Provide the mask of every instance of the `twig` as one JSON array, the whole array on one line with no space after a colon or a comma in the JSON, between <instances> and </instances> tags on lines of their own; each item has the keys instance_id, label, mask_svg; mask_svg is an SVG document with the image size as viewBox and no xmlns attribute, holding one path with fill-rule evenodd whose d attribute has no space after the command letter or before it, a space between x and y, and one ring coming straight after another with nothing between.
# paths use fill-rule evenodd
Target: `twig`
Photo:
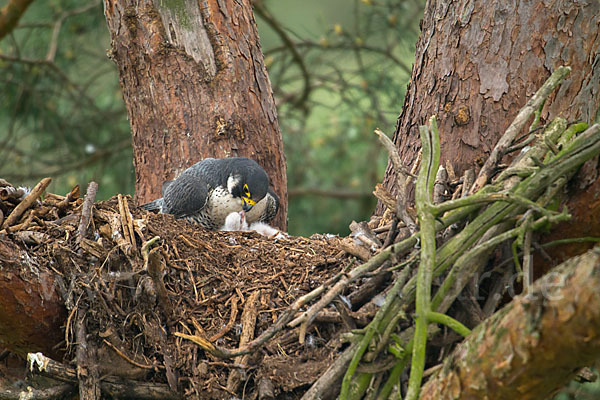
<instances>
[{"instance_id":1,"label":"twig","mask_svg":"<svg viewBox=\"0 0 600 400\"><path fill-rule=\"evenodd\" d=\"M446 189L446 186L448 182L448 173L444 167L440 167L437 172L437 173L433 190L433 204L438 204L443 202Z\"/></svg>"},{"instance_id":2,"label":"twig","mask_svg":"<svg viewBox=\"0 0 600 400\"><path fill-rule=\"evenodd\" d=\"M422 163L416 186L416 204L421 232L421 260L417 275L415 332L410 375L406 397L409 400L417 400L424 370L428 322L427 315L431 309L431 285L436 258L435 217L432 202L432 194L439 164L440 152L439 136L435 117L431 117L429 126L419 126L422 148Z\"/></svg>"},{"instance_id":3,"label":"twig","mask_svg":"<svg viewBox=\"0 0 600 400\"><path fill-rule=\"evenodd\" d=\"M132 250L136 250L136 243L134 231L133 227L132 216L128 206L127 198L124 197L120 194L118 194L118 202L121 219L122 228L125 239L132 246Z\"/></svg>"},{"instance_id":4,"label":"twig","mask_svg":"<svg viewBox=\"0 0 600 400\"><path fill-rule=\"evenodd\" d=\"M367 349L375 333L383 331L384 327L379 326L388 312L395 304L399 292L404 285L410 268L406 267L397 279L387 295L384 303L373 319L368 325L362 338L357 344L356 348L342 382L339 398L343 400L347 399L350 391L350 383L353 376L363 355Z\"/></svg>"},{"instance_id":5,"label":"twig","mask_svg":"<svg viewBox=\"0 0 600 400\"><path fill-rule=\"evenodd\" d=\"M390 159L396 175L396 184L398 191L395 210L396 214L404 223L413 235L417 229L413 219L407 211L407 201L406 197L408 184L414 175L406 171L403 166L399 153L392 141L380 130L376 128L375 133L388 152Z\"/></svg>"},{"instance_id":6,"label":"twig","mask_svg":"<svg viewBox=\"0 0 600 400\"><path fill-rule=\"evenodd\" d=\"M312 321L318 312L326 306L338 295L346 288L348 284L374 270L380 266L393 254L399 253L408 249L415 245L417 240L414 235L383 250L379 253L363 264L355 268L349 273L340 278L338 282L316 303L291 322L289 324L290 328L303 324L306 326Z\"/></svg>"},{"instance_id":7,"label":"twig","mask_svg":"<svg viewBox=\"0 0 600 400\"><path fill-rule=\"evenodd\" d=\"M83 309L79 309L77 315L76 332L77 348L76 352L77 364L77 376L79 383L79 397L83 400L95 400L101 398L101 394L98 367L96 363L96 353L95 348L92 344L87 342L85 322L85 315L87 310Z\"/></svg>"},{"instance_id":8,"label":"twig","mask_svg":"<svg viewBox=\"0 0 600 400\"><path fill-rule=\"evenodd\" d=\"M472 331L458 321L445 314L431 311L427 313L427 320L430 322L442 324L450 328L459 334L464 337L468 336Z\"/></svg>"},{"instance_id":9,"label":"twig","mask_svg":"<svg viewBox=\"0 0 600 400\"><path fill-rule=\"evenodd\" d=\"M77 235L77 244L81 243L82 239L87 236L87 229L89 224L91 220L92 210L98 188L98 183L91 181L88 186L82 207L81 216L78 228Z\"/></svg>"},{"instance_id":10,"label":"twig","mask_svg":"<svg viewBox=\"0 0 600 400\"><path fill-rule=\"evenodd\" d=\"M382 248L385 248L392 244L395 239L397 235L397 231L398 219L397 217L392 220L392 223L389 229L388 233L382 246Z\"/></svg>"},{"instance_id":11,"label":"twig","mask_svg":"<svg viewBox=\"0 0 600 400\"><path fill-rule=\"evenodd\" d=\"M306 102L312 89L310 79L311 81L311 75L308 71L308 69L303 59L294 42L293 42L279 23L278 20L271 15L260 2L255 2L253 5L254 10L259 16L263 18L268 25L278 34L283 43L290 52L293 59L299 67L303 78L304 83L302 93L294 102L293 105L297 107L306 107Z\"/></svg>"},{"instance_id":12,"label":"twig","mask_svg":"<svg viewBox=\"0 0 600 400\"><path fill-rule=\"evenodd\" d=\"M319 378L302 397L301 400L316 400L325 398L325 393L337 384L337 383L344 373L353 356L355 353L357 345L353 344L342 353L336 360Z\"/></svg>"},{"instance_id":13,"label":"twig","mask_svg":"<svg viewBox=\"0 0 600 400\"><path fill-rule=\"evenodd\" d=\"M164 262L159 252L160 248L150 249L160 238L157 236L144 244L142 248L142 253L145 264L144 266L152 280L157 294L159 306L161 309L167 322L171 322L174 318L173 307L169 298L167 290L162 279L162 274L164 270Z\"/></svg>"},{"instance_id":14,"label":"twig","mask_svg":"<svg viewBox=\"0 0 600 400\"><path fill-rule=\"evenodd\" d=\"M71 16L83 13L94 7L98 7L98 2L92 1L87 5L74 9L63 12L58 18L54 24L51 38L50 43L46 57L46 61L50 62L54 62L56 54L58 43L58 39L59 35L62 25L67 18Z\"/></svg>"},{"instance_id":15,"label":"twig","mask_svg":"<svg viewBox=\"0 0 600 400\"><path fill-rule=\"evenodd\" d=\"M230 358L246 354L254 351L265 343L270 339L278 332L282 330L292 319L298 310L310 301L322 294L326 289L326 285L322 285L305 295L299 298L287 309L279 316L278 320L254 340L236 350L231 350L214 345L204 337L200 335L191 335L175 332L174 335L191 341L197 344L208 352L217 357L224 358ZM338 278L342 275L339 273Z\"/></svg>"},{"instance_id":16,"label":"twig","mask_svg":"<svg viewBox=\"0 0 600 400\"><path fill-rule=\"evenodd\" d=\"M19 20L33 0L10 0L0 11L0 40L5 36L11 32L18 23Z\"/></svg>"},{"instance_id":17,"label":"twig","mask_svg":"<svg viewBox=\"0 0 600 400\"><path fill-rule=\"evenodd\" d=\"M137 367L144 369L153 369L154 367L155 366L143 364L137 362L128 356L121 350L109 341L107 339L103 339L103 342L117 353L118 355L131 364Z\"/></svg>"},{"instance_id":18,"label":"twig","mask_svg":"<svg viewBox=\"0 0 600 400\"><path fill-rule=\"evenodd\" d=\"M79 185L75 185L71 191L64 197L65 198L61 200L55 205L60 209L65 209L69 204L71 202L79 198L80 194L80 187Z\"/></svg>"},{"instance_id":19,"label":"twig","mask_svg":"<svg viewBox=\"0 0 600 400\"><path fill-rule=\"evenodd\" d=\"M396 207L396 201L393 195L381 184L376 184L373 194L376 198L382 202L389 210L394 211Z\"/></svg>"},{"instance_id":20,"label":"twig","mask_svg":"<svg viewBox=\"0 0 600 400\"><path fill-rule=\"evenodd\" d=\"M174 392L170 391L166 384L154 383L150 383L106 376L102 378L100 385L103 393L110 393L112 397L123 398L133 398L151 400L159 399L172 400L177 400L181 399L180 395ZM76 369L57 362L45 356L41 353L29 353L27 356L30 371L65 382L72 383L77 383L77 374Z\"/></svg>"},{"instance_id":21,"label":"twig","mask_svg":"<svg viewBox=\"0 0 600 400\"><path fill-rule=\"evenodd\" d=\"M524 235L523 248L524 252L523 257L523 271L524 277L523 282L524 288L524 292L528 293L530 289L533 282L533 268L532 264L531 243L532 231L527 230Z\"/></svg>"},{"instance_id":22,"label":"twig","mask_svg":"<svg viewBox=\"0 0 600 400\"><path fill-rule=\"evenodd\" d=\"M489 240L477 246L465 253L455 261L451 270L438 290L432 301L432 310L439 312L445 312L460 293L470 276L479 268L480 264L474 261L484 259L480 256L494 248L499 244L509 239L518 235L522 228L517 227L496 236ZM531 224L531 229L539 229L545 226L549 223L555 223L567 220L571 217L566 212L555 216L544 216Z\"/></svg>"},{"instance_id":23,"label":"twig","mask_svg":"<svg viewBox=\"0 0 600 400\"><path fill-rule=\"evenodd\" d=\"M254 336L254 332L256 324L256 320L258 313L257 304L260 294L260 290L256 290L248 297L244 305L244 310L241 317L242 331L240 338L240 348L246 345ZM231 371L227 381L227 388L233 392L237 391L242 379L242 373L236 369ZM246 365L249 359L249 354L236 357L233 363L237 364Z\"/></svg>"},{"instance_id":24,"label":"twig","mask_svg":"<svg viewBox=\"0 0 600 400\"><path fill-rule=\"evenodd\" d=\"M482 168L470 192L475 193L484 186L491 176L495 167L524 126L531 116L540 106L570 72L571 68L566 66L562 66L557 68L541 87L520 111L498 142Z\"/></svg>"},{"instance_id":25,"label":"twig","mask_svg":"<svg viewBox=\"0 0 600 400\"><path fill-rule=\"evenodd\" d=\"M8 200L15 201L19 199L25 195L25 188L20 187L16 188L12 186L5 186L7 187L2 187L0 190L0 200L4 200L4 201Z\"/></svg>"},{"instance_id":26,"label":"twig","mask_svg":"<svg viewBox=\"0 0 600 400\"><path fill-rule=\"evenodd\" d=\"M466 170L463 176L463 183L461 197L464 197L468 195L473 184L475 180L475 174L473 169L469 169L467 170Z\"/></svg>"},{"instance_id":27,"label":"twig","mask_svg":"<svg viewBox=\"0 0 600 400\"><path fill-rule=\"evenodd\" d=\"M214 342L222 337L228 332L232 329L235 324L238 312L238 306L239 296L233 295L231 299L231 311L229 320L225 326L218 332L209 338L210 342Z\"/></svg>"},{"instance_id":28,"label":"twig","mask_svg":"<svg viewBox=\"0 0 600 400\"><path fill-rule=\"evenodd\" d=\"M43 178L32 190L13 210L8 216L2 225L2 230L16 223L19 217L41 196L43 192L48 186L52 180L51 178Z\"/></svg>"}]
</instances>

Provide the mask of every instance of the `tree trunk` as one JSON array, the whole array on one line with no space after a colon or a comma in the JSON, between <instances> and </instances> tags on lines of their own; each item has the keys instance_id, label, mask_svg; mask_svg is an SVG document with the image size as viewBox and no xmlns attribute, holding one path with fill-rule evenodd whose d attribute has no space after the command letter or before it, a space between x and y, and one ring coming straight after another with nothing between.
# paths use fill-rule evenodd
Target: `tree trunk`
<instances>
[{"instance_id":1,"label":"tree trunk","mask_svg":"<svg viewBox=\"0 0 600 400\"><path fill-rule=\"evenodd\" d=\"M60 358L62 352L55 347L64 337L64 328L60 328L66 319L67 313L57 289L58 285L56 276L46 270L39 270L32 258L6 237L0 237L0 345L25 358L28 352L36 352L40 351L49 356Z\"/></svg>"},{"instance_id":2,"label":"tree trunk","mask_svg":"<svg viewBox=\"0 0 600 400\"><path fill-rule=\"evenodd\" d=\"M254 159L265 168L281 201L281 209L275 221L276 225L284 230L287 212L286 169L282 141L269 79L266 72L250 2L246 0L237 2L211 0L199 2L193 1L105 0L105 13L112 39L112 56L118 66L121 84L132 128L137 202L144 202L160 197L163 182L171 179L195 162L207 157L247 156Z\"/></svg>"},{"instance_id":3,"label":"tree trunk","mask_svg":"<svg viewBox=\"0 0 600 400\"><path fill-rule=\"evenodd\" d=\"M420 148L418 126L424 124L431 115L437 115L441 139L441 165L449 161L458 175L487 157L519 110L557 66L571 65L572 71L560 88L547 102L542 113L542 119L548 121L559 114L568 120L592 122L595 118L600 102L600 37L598 33L600 2L575 3L565 0L555 2L503 1L476 2L461 0L440 2L431 0L427 3L410 84L393 139L405 165L413 165ZM592 202L600 193L600 181L598 177L598 160L594 159L585 166L579 176L576 192L570 196L568 206L574 216L574 222L555 230L563 237L600 234L600 202ZM393 193L397 193L394 172L389 162L383 185ZM384 206L380 203L376 214L382 215Z\"/></svg>"}]
</instances>

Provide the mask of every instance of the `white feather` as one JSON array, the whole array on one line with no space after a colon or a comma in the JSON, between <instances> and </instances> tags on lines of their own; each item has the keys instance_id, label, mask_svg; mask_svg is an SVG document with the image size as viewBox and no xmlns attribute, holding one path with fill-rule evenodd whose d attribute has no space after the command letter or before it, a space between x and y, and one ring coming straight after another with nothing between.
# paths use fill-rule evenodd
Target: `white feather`
<instances>
[{"instance_id":1,"label":"white feather","mask_svg":"<svg viewBox=\"0 0 600 400\"><path fill-rule=\"evenodd\" d=\"M253 222L248 228L248 230L254 231L264 236L270 237L274 237L278 239L285 238L287 235L265 223L261 222Z\"/></svg>"},{"instance_id":2,"label":"white feather","mask_svg":"<svg viewBox=\"0 0 600 400\"><path fill-rule=\"evenodd\" d=\"M248 230L248 225L246 221L245 216L243 211L239 212L232 212L226 217L224 225L219 229L222 231L244 231Z\"/></svg>"},{"instance_id":3,"label":"white feather","mask_svg":"<svg viewBox=\"0 0 600 400\"><path fill-rule=\"evenodd\" d=\"M238 175L232 175L228 177L227 184L227 188L229 193L231 194L234 187L238 185L241 179L242 178Z\"/></svg>"}]
</instances>

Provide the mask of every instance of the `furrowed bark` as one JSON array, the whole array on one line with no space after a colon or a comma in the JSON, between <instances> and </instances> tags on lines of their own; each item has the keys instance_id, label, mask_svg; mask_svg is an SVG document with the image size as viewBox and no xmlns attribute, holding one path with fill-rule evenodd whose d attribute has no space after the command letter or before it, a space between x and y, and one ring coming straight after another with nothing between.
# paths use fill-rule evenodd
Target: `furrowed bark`
<instances>
[{"instance_id":1,"label":"furrowed bark","mask_svg":"<svg viewBox=\"0 0 600 400\"><path fill-rule=\"evenodd\" d=\"M284 231L287 212L286 168L282 141L270 82L266 72L250 2L246 0L238 2L209 1L104 0L105 14L112 40L111 56L116 62L132 129L136 185L136 200L140 203L160 197L163 182L172 179L189 166L206 157L246 156L254 159L265 168L281 201L281 208L274 223Z\"/></svg>"}]
</instances>

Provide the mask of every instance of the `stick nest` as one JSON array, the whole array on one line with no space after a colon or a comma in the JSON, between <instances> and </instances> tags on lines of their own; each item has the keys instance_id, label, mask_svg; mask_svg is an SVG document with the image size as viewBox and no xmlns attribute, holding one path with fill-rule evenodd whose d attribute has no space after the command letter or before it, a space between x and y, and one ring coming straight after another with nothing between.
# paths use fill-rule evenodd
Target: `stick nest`
<instances>
[{"instance_id":1,"label":"stick nest","mask_svg":"<svg viewBox=\"0 0 600 400\"><path fill-rule=\"evenodd\" d=\"M43 201L36 200L20 219L21 223L4 229L1 241L10 239L29 255L29 269L20 268L20 276L33 282L43 269L55 275L62 299L68 311L65 339L61 346L67 360L72 359L76 342L75 321L84 316L88 343L97 348L100 373L140 380L166 383L172 378L180 393L199 398L226 398L243 390L257 398L255 383L265 380L273 384L274 393L287 392L311 383L330 363L337 345L336 336L340 323L333 322L314 325L305 344L300 345L295 330L283 330L258 351L242 359L221 359L206 352L194 342L174 335L175 332L201 337L220 347L237 349L243 329L242 318L254 318L255 329L245 340L251 340L273 325L280 313L299 297L311 291L336 274L349 263L348 256L339 247L339 238L321 235L310 239L290 236L283 239L266 238L254 232L210 232L168 215L150 213L129 205L132 200L121 196L94 204L90 219L82 231L79 227L83 200L48 194ZM160 266L159 277L167 293L166 304L161 301L161 288L154 283L143 255L142 244L152 237L159 237L155 251ZM3 215L9 215L19 203L18 199L2 202ZM248 383L240 389L240 382Z\"/></svg>"}]
</instances>

